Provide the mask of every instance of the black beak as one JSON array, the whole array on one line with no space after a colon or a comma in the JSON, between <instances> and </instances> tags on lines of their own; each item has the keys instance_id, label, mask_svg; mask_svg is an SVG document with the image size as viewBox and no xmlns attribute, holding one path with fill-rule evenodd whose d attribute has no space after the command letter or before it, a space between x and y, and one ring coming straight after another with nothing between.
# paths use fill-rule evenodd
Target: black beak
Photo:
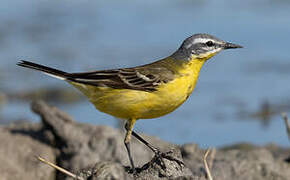
<instances>
[{"instance_id":1,"label":"black beak","mask_svg":"<svg viewBox=\"0 0 290 180\"><path fill-rule=\"evenodd\" d=\"M229 49L240 48L244 48L242 46L235 44L227 42L224 44L224 49Z\"/></svg>"}]
</instances>

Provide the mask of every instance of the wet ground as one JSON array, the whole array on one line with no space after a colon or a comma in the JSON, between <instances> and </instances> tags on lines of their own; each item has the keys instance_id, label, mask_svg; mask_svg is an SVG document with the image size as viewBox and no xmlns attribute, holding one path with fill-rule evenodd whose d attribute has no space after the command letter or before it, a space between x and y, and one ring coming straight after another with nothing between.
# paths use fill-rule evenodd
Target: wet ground
<instances>
[{"instance_id":1,"label":"wet ground","mask_svg":"<svg viewBox=\"0 0 290 180\"><path fill-rule=\"evenodd\" d=\"M184 0L179 1L151 0L145 2L117 1L80 2L76 1L12 1L5 0L0 9L0 121L7 123L7 120L39 120L29 109L29 102L36 97L40 97L59 107L75 117L77 121L115 126L119 125L114 118L96 111L79 93L63 82L29 70L20 68L15 65L21 59L29 60L55 67L68 71L81 71L134 66L151 62L171 54L180 44L184 39L192 34L201 32L213 34L222 39L243 45L246 48L223 52L207 62L201 73L196 89L190 99L176 111L162 118L149 120L139 120L136 126L137 131L158 136L163 139L175 143L197 142L202 146L217 146L245 141L257 144L264 144L272 142L285 146L289 144L283 122L280 113L284 111L289 112L290 108L290 58L289 49L290 35L290 1L280 0L232 1L228 0L216 1L212 0L202 1L198 0L194 1Z\"/></svg>"}]
</instances>

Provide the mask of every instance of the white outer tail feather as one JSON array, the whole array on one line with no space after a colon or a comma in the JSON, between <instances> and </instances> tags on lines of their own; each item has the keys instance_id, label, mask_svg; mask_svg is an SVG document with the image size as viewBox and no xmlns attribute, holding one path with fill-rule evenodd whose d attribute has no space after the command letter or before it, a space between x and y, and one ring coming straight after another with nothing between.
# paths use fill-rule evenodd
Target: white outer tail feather
<instances>
[{"instance_id":1,"label":"white outer tail feather","mask_svg":"<svg viewBox=\"0 0 290 180\"><path fill-rule=\"evenodd\" d=\"M42 72L45 74L52 77L62 80L66 80L66 78L52 74L46 72Z\"/></svg>"}]
</instances>

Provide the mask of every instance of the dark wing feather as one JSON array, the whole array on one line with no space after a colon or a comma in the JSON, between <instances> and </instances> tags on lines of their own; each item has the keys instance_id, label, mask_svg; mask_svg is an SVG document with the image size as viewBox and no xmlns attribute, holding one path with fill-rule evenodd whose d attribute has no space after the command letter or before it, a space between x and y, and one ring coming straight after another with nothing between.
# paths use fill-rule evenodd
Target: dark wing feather
<instances>
[{"instance_id":1,"label":"dark wing feather","mask_svg":"<svg viewBox=\"0 0 290 180\"><path fill-rule=\"evenodd\" d=\"M172 80L174 75L173 71L169 70L166 66L162 66L163 64L156 65L155 63L149 65L132 68L116 69L90 72L82 73L73 73L68 75L67 79L72 81L95 86L101 86L110 87L116 89L130 89L146 91L155 91L158 86L163 83L166 83Z\"/></svg>"}]
</instances>

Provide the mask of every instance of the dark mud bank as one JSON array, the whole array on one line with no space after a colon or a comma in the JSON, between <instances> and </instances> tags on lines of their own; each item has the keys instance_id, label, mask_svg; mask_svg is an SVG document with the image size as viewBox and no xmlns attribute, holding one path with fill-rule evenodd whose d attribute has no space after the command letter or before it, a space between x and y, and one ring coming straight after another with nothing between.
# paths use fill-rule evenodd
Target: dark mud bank
<instances>
[{"instance_id":1,"label":"dark mud bank","mask_svg":"<svg viewBox=\"0 0 290 180\"><path fill-rule=\"evenodd\" d=\"M169 155L183 161L185 165L182 166L174 161L164 160L167 169L163 169L158 159L154 158L154 154L142 144L133 138L132 145L133 157L138 168L137 176L133 176L128 169L129 164L127 154L123 143L124 133L119 130L104 126L95 126L88 124L77 123L67 114L54 107L49 106L43 102L39 101L32 104L32 110L41 117L41 123L30 123L6 126L0 127L0 139L1 143L0 150L0 172L1 178L15 180L19 179L23 180L30 179L52 180L73 179L37 160L35 156L40 156L59 166L64 168L84 179L190 179L198 180L207 179L203 158L206 150L200 148L195 144L187 144L180 146L168 143L157 138L143 135L147 140L159 147L162 151L166 152L170 151ZM233 146L219 149L208 156L208 162L213 179L228 180L273 180L290 180L290 164L289 159L290 153L290 149L279 147L275 145L271 145L260 147L248 144L241 144Z\"/></svg>"}]
</instances>

